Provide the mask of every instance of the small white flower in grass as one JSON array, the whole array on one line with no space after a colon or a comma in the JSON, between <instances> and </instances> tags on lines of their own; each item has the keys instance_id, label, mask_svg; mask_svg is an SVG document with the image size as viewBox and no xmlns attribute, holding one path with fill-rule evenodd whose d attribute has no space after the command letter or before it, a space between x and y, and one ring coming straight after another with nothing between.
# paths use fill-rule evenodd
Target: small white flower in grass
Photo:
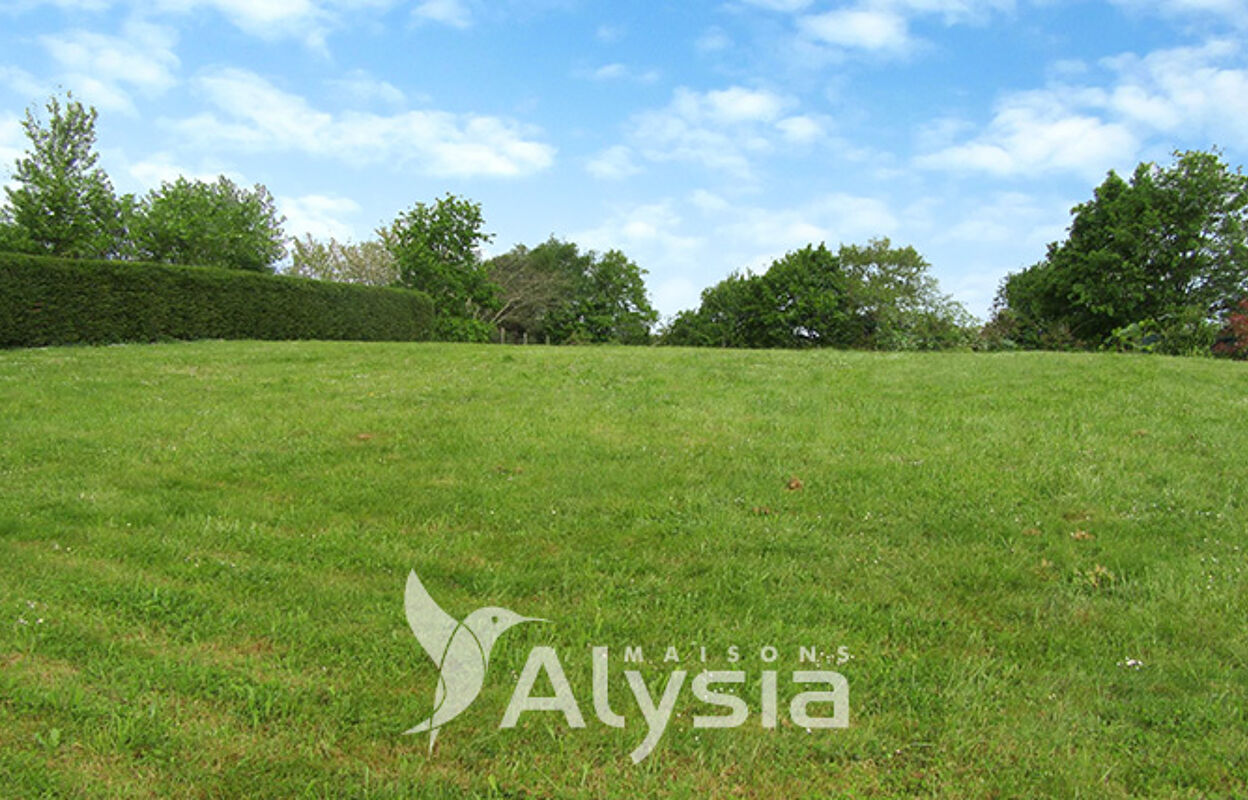
<instances>
[{"instance_id":1,"label":"small white flower in grass","mask_svg":"<svg viewBox=\"0 0 1248 800\"><path fill-rule=\"evenodd\" d=\"M1118 666L1133 669L1140 669L1145 665L1143 661L1133 658L1129 658L1124 661L1118 662Z\"/></svg>"}]
</instances>

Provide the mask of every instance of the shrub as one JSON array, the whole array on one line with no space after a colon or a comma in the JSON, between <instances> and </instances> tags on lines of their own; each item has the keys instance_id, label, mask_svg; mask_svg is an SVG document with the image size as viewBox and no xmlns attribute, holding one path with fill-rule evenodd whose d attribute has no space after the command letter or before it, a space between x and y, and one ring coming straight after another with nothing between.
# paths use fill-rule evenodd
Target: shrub
<instances>
[{"instance_id":1,"label":"shrub","mask_svg":"<svg viewBox=\"0 0 1248 800\"><path fill-rule=\"evenodd\" d=\"M1208 356L1214 347L1217 336L1217 326L1208 320L1206 314L1199 308L1184 308L1162 320L1146 319L1115 329L1106 340L1101 349L1123 352L1139 352L1186 356Z\"/></svg>"},{"instance_id":2,"label":"shrub","mask_svg":"<svg viewBox=\"0 0 1248 800\"><path fill-rule=\"evenodd\" d=\"M419 340L429 338L433 322L433 304L426 294L409 290L339 284L233 270L82 260L0 253L0 347L87 344L206 338L241 339Z\"/></svg>"}]
</instances>

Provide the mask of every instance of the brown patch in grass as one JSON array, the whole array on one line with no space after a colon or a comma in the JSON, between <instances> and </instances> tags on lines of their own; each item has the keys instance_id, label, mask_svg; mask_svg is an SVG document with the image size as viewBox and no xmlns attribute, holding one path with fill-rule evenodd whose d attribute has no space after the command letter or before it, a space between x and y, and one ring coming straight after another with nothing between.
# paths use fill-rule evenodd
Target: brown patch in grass
<instances>
[{"instance_id":1,"label":"brown patch in grass","mask_svg":"<svg viewBox=\"0 0 1248 800\"><path fill-rule=\"evenodd\" d=\"M41 684L56 684L81 673L81 669L72 663L31 653L8 653L0 656L0 668L12 670L12 674L28 676Z\"/></svg>"}]
</instances>

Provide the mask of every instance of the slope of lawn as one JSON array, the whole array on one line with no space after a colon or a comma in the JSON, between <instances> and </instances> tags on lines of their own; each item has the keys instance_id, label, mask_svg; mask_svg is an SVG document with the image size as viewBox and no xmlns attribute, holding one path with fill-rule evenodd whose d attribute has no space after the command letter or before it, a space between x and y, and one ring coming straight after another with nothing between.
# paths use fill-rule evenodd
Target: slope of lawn
<instances>
[{"instance_id":1,"label":"slope of lawn","mask_svg":"<svg viewBox=\"0 0 1248 800\"><path fill-rule=\"evenodd\" d=\"M1248 792L1248 364L1115 355L763 352L380 344L207 343L0 352L0 797L902 797L1230 797ZM414 568L436 600L458 620L482 605L547 619L503 633L476 703L441 730L431 756L428 735L402 735L429 714L438 673L404 621L403 583ZM736 729L695 729L692 716L727 713L681 690L670 725L652 754L635 766L629 756L648 730L623 670L639 670L657 700L674 670L743 670L749 719ZM498 727L531 648L554 648L586 721L575 730L558 711L528 711L515 729ZM792 672L837 669L850 684L850 727L808 731L789 722ZM590 647L609 646L610 703L627 724L610 728L593 713ZM763 671L779 673L778 728L761 725ZM624 663L624 648L642 648L646 663ZM822 664L801 662L800 647L817 648ZM553 694L544 674L533 695Z\"/></svg>"}]
</instances>

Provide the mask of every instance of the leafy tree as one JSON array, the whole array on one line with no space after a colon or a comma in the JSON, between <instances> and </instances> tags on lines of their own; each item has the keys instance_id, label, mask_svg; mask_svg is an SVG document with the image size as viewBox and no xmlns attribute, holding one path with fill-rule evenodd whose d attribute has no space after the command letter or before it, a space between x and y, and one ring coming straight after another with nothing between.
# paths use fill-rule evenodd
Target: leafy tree
<instances>
[{"instance_id":1,"label":"leafy tree","mask_svg":"<svg viewBox=\"0 0 1248 800\"><path fill-rule=\"evenodd\" d=\"M380 239L356 243L341 243L331 237L328 242L317 241L310 235L292 241L292 265L288 274L328 281L378 286L394 286L398 281L398 271L395 259L386 243L389 231L383 228L379 230Z\"/></svg>"},{"instance_id":2,"label":"leafy tree","mask_svg":"<svg viewBox=\"0 0 1248 800\"><path fill-rule=\"evenodd\" d=\"M98 154L94 151L97 110L84 106L67 93L64 104L55 96L48 100L46 125L29 108L22 124L31 146L26 155L18 159L13 177L18 187L5 189L9 205L8 222L0 221L0 246L32 252L72 257L101 258L115 256L123 234L122 207L105 172L97 166Z\"/></svg>"},{"instance_id":3,"label":"leafy tree","mask_svg":"<svg viewBox=\"0 0 1248 800\"><path fill-rule=\"evenodd\" d=\"M792 346L791 332L782 318L783 312L770 284L760 275L734 272L721 282L704 290L698 310L681 312L672 321L663 335L663 343L688 346L746 347L759 348Z\"/></svg>"},{"instance_id":4,"label":"leafy tree","mask_svg":"<svg viewBox=\"0 0 1248 800\"><path fill-rule=\"evenodd\" d=\"M1026 346L1097 346L1117 331L1137 323L1163 330L1182 328L1183 334L1167 334L1172 341L1190 342L1248 291L1248 180L1240 170L1231 170L1216 152L1175 152L1176 162L1166 168L1142 162L1128 181L1111 172L1089 201L1075 207L1067 240L1049 245L1045 260L1005 279L998 294L998 307L1011 313Z\"/></svg>"},{"instance_id":5,"label":"leafy tree","mask_svg":"<svg viewBox=\"0 0 1248 800\"><path fill-rule=\"evenodd\" d=\"M860 346L883 350L930 350L970 345L975 321L962 305L941 292L926 260L912 246L894 248L888 238L873 239L865 246L851 245L839 247L838 258L849 283L850 302L856 322L853 334Z\"/></svg>"},{"instance_id":6,"label":"leafy tree","mask_svg":"<svg viewBox=\"0 0 1248 800\"><path fill-rule=\"evenodd\" d=\"M181 177L150 192L130 214L128 255L143 260L174 264L221 267L264 272L273 272L273 265L285 255L286 249L281 217L268 190L258 183L252 190L242 189L223 175L211 183Z\"/></svg>"},{"instance_id":7,"label":"leafy tree","mask_svg":"<svg viewBox=\"0 0 1248 800\"><path fill-rule=\"evenodd\" d=\"M531 249L522 244L488 262L491 279L500 286L502 302L492 319L493 323L506 328L514 333L532 336L550 336L549 315L572 302L577 275L584 270L584 259L575 244L562 242L552 237L546 242Z\"/></svg>"},{"instance_id":8,"label":"leafy tree","mask_svg":"<svg viewBox=\"0 0 1248 800\"><path fill-rule=\"evenodd\" d=\"M396 219L391 229L393 235L388 245L396 261L400 283L406 287L420 290L432 296L439 319L435 335L444 339L488 340L491 330L489 319L501 303L499 286L492 280L480 254L480 246L492 240L493 236L482 231L484 222L479 204L448 194L431 205L419 203Z\"/></svg>"},{"instance_id":9,"label":"leafy tree","mask_svg":"<svg viewBox=\"0 0 1248 800\"><path fill-rule=\"evenodd\" d=\"M657 322L658 314L649 303L644 282L644 271L618 250L609 250L600 257L591 250L577 261L583 268L573 276L573 300L553 312L549 323L558 340L599 343L642 344L648 341L651 327Z\"/></svg>"},{"instance_id":10,"label":"leafy tree","mask_svg":"<svg viewBox=\"0 0 1248 800\"><path fill-rule=\"evenodd\" d=\"M851 301L849 279L839 258L821 244L817 248L809 245L774 262L762 278L762 283L771 289L767 294L776 302L774 319L781 325L767 337L776 341L765 342L760 346L852 346L862 338Z\"/></svg>"},{"instance_id":11,"label":"leafy tree","mask_svg":"<svg viewBox=\"0 0 1248 800\"><path fill-rule=\"evenodd\" d=\"M640 344L648 341L650 329L657 320L657 313L650 304L644 284L644 271L617 249L600 255L592 251L582 252L576 244L552 238L532 249L520 246L490 261L491 274L502 289L502 302L497 319L499 324L514 330L548 337L555 343L571 342Z\"/></svg>"}]
</instances>

